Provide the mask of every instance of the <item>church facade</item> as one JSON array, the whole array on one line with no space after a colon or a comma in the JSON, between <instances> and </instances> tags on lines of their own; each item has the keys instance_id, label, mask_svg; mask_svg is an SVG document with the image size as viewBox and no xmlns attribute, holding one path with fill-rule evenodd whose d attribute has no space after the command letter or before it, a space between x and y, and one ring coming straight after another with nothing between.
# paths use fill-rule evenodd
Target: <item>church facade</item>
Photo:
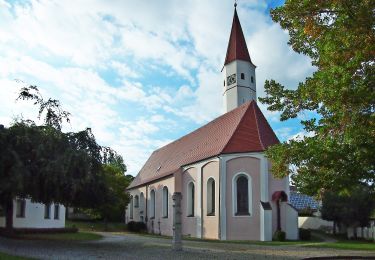
<instances>
[{"instance_id":1,"label":"church facade","mask_svg":"<svg viewBox=\"0 0 375 260\"><path fill-rule=\"evenodd\" d=\"M173 232L173 220L172 195L176 192L182 192L181 214L182 235L208 239L233 240L254 240L269 241L276 230L285 231L287 239L298 239L298 212L288 203L289 191L289 178L275 179L270 172L271 164L263 152L270 146L280 142L256 103L256 91L255 66L251 60L236 9L235 9L229 42L223 69L223 81L218 91L222 91L226 113L198 129L167 145L153 152L128 188L131 199L126 211L126 222L141 221L146 223L148 232L158 234L171 236Z\"/></svg>"}]
</instances>

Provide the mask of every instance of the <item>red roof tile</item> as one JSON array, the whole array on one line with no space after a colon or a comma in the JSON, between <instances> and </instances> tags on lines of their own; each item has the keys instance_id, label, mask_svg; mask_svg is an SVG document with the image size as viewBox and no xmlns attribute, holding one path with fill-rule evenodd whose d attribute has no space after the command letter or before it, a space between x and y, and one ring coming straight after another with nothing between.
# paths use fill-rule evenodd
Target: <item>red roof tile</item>
<instances>
[{"instance_id":1,"label":"red roof tile","mask_svg":"<svg viewBox=\"0 0 375 260\"><path fill-rule=\"evenodd\" d=\"M224 64L225 65L235 60L240 60L247 61L251 63L252 63L246 43L240 22L237 13L236 9L235 8L230 37L228 44L226 56Z\"/></svg>"},{"instance_id":2,"label":"red roof tile","mask_svg":"<svg viewBox=\"0 0 375 260\"><path fill-rule=\"evenodd\" d=\"M196 130L165 146L153 152L131 184L129 188L135 187L171 174L177 171L183 166L215 156L226 153L253 152L257 152L264 151L268 146L279 143L277 138L255 101L249 101L241 106L215 119L207 124Z\"/></svg>"}]
</instances>

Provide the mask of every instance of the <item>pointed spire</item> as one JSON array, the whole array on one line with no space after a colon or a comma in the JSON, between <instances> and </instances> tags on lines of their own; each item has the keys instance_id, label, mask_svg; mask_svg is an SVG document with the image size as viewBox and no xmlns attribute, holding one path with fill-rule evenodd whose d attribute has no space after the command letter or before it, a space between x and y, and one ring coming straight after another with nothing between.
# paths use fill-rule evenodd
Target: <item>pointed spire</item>
<instances>
[{"instance_id":1,"label":"pointed spire","mask_svg":"<svg viewBox=\"0 0 375 260\"><path fill-rule=\"evenodd\" d=\"M235 1L234 8L235 6L234 14L231 31L224 65L225 65L235 60L240 60L247 61L251 63L252 63L247 47L240 22L238 17L236 8L237 4Z\"/></svg>"}]
</instances>

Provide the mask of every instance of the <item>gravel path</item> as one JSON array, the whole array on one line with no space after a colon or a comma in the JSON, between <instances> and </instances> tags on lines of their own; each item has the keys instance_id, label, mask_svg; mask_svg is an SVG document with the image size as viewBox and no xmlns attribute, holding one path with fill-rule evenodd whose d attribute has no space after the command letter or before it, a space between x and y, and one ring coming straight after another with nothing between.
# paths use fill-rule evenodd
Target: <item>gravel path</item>
<instances>
[{"instance_id":1,"label":"gravel path","mask_svg":"<svg viewBox=\"0 0 375 260\"><path fill-rule=\"evenodd\" d=\"M315 248L309 248L298 246L264 246L245 244L223 243L196 241L184 241L184 250L181 252L175 252L171 250L170 239L152 237L129 234L100 233L105 237L101 240L80 242L58 241L26 240L15 240L0 238L0 251L14 255L26 256L41 259L175 259L278 259L301 259L307 257L349 255L371 256L375 256L373 252L355 251Z\"/></svg>"}]
</instances>

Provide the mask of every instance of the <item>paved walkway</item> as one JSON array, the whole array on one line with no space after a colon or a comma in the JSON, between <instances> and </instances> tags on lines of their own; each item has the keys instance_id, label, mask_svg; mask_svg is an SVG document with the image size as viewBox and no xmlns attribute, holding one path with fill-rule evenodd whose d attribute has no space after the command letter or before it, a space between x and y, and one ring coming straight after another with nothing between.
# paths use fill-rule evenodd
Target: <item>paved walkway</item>
<instances>
[{"instance_id":1,"label":"paved walkway","mask_svg":"<svg viewBox=\"0 0 375 260\"><path fill-rule=\"evenodd\" d=\"M197 241L184 241L184 249L181 253L172 251L170 246L171 240L169 239L128 234L99 233L105 237L101 240L76 242L62 241L22 240L15 240L0 238L0 251L14 255L26 256L41 259L175 259L173 260L182 259L301 259L306 257L347 255L374 256L374 252L357 251L314 248L309 248L298 246L263 246L247 244L224 243Z\"/></svg>"}]
</instances>

